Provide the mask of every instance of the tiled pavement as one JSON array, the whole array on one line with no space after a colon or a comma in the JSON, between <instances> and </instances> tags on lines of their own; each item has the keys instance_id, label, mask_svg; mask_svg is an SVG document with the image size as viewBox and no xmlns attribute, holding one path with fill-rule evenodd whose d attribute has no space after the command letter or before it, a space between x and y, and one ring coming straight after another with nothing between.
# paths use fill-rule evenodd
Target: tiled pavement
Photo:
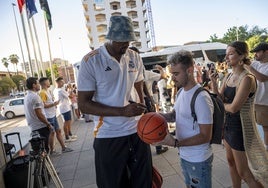
<instances>
[{"instance_id":1,"label":"tiled pavement","mask_svg":"<svg viewBox=\"0 0 268 188\"><path fill-rule=\"evenodd\" d=\"M86 123L82 120L77 120L73 122L72 129L74 134L75 133L78 137L77 141L66 144L75 151L69 153L65 153L58 156L51 156L52 161L54 165L65 188L97 188L95 178L94 160L93 139L93 123ZM156 155L154 147L152 147L153 164L159 171L163 177L164 182L162 188L185 188L183 181L183 175L182 175L179 163L179 157L177 153L177 149L173 148L169 148L167 152L160 155ZM225 155L225 151L222 145L214 145L213 148L214 154L213 169L212 174L213 172L213 188L231 188L231 181ZM59 152L60 150L59 146L57 143L56 148ZM244 183L243 188L247 187Z\"/></svg>"}]
</instances>

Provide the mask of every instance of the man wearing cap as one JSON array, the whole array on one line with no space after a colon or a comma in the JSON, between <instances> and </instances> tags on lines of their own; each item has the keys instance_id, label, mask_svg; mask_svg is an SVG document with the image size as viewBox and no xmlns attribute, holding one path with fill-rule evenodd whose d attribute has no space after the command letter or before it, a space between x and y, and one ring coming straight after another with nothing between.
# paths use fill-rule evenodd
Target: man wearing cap
<instances>
[{"instance_id":1,"label":"man wearing cap","mask_svg":"<svg viewBox=\"0 0 268 188\"><path fill-rule=\"evenodd\" d=\"M244 65L246 69L250 71L250 72L256 76L257 82L258 85L255 97L255 106L256 122L260 125L262 125L264 133L264 141L267 152L268 150L268 43L264 42L263 42L259 44L250 52L255 53L255 60L257 61L253 61L250 65Z\"/></svg>"},{"instance_id":2,"label":"man wearing cap","mask_svg":"<svg viewBox=\"0 0 268 188\"><path fill-rule=\"evenodd\" d=\"M143 104L143 96L142 92L143 80L143 66L141 58L137 53L129 49L129 42L135 40L134 30L130 18L123 16L111 16L109 31L106 37L109 41L102 46L83 57L79 71L78 78L78 105L82 112L86 114L93 114L95 123L94 134L95 137L93 145L95 152L95 158L96 178L97 186L101 188L122 188L126 187L141 188L152 188L152 161L150 147L149 145L141 141L137 134L137 118L134 117L140 115L146 110ZM129 103L130 95L133 87L137 90L141 103Z\"/></svg>"}]
</instances>

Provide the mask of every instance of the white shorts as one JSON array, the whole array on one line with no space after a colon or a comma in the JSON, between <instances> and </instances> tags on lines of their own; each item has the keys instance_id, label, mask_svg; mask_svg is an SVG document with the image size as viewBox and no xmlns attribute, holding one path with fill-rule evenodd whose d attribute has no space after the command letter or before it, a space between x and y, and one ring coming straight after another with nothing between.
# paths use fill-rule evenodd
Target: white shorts
<instances>
[{"instance_id":1,"label":"white shorts","mask_svg":"<svg viewBox=\"0 0 268 188\"><path fill-rule=\"evenodd\" d=\"M74 109L78 109L78 104L77 103L73 103L72 106Z\"/></svg>"}]
</instances>

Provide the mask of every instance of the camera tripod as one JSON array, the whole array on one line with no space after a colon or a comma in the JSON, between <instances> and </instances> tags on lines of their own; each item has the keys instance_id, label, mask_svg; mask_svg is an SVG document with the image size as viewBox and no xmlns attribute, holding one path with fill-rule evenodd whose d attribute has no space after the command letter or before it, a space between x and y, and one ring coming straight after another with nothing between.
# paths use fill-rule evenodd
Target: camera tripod
<instances>
[{"instance_id":1,"label":"camera tripod","mask_svg":"<svg viewBox=\"0 0 268 188\"><path fill-rule=\"evenodd\" d=\"M28 172L28 184L27 188L43 188L44 186L49 187L49 179L51 178L55 184L56 188L63 188L63 186L52 163L50 159L45 150L43 151L38 152L32 151L30 153L30 158Z\"/></svg>"}]
</instances>

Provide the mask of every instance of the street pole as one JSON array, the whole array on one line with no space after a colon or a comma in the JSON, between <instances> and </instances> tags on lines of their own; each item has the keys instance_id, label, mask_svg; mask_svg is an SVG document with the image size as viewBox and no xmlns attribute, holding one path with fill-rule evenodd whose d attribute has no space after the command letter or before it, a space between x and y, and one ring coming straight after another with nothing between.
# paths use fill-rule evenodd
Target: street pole
<instances>
[{"instance_id":1,"label":"street pole","mask_svg":"<svg viewBox=\"0 0 268 188\"><path fill-rule=\"evenodd\" d=\"M16 28L19 41L20 48L22 56L23 63L25 75L27 79L28 77L28 75L26 69L26 65L24 57L23 49L22 47L20 35L18 27L17 20L14 8L16 5L15 3L12 3L12 7L15 20Z\"/></svg>"}]
</instances>

